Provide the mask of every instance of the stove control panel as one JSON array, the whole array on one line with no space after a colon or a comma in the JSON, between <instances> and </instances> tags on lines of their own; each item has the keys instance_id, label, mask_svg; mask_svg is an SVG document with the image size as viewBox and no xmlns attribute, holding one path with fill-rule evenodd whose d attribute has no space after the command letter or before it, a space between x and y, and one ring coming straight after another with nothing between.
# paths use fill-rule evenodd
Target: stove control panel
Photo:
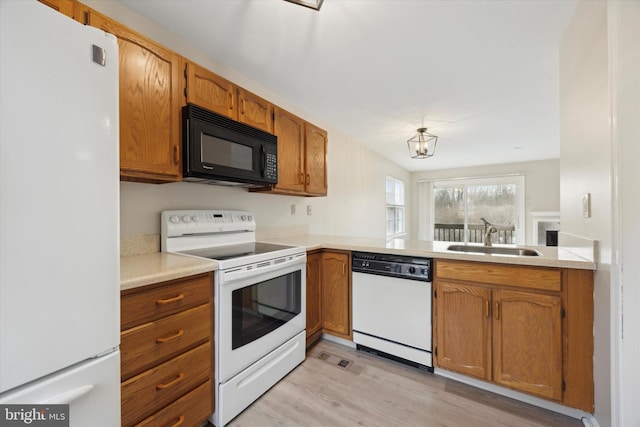
<instances>
[{"instance_id":1,"label":"stove control panel","mask_svg":"<svg viewBox=\"0 0 640 427\"><path fill-rule=\"evenodd\" d=\"M252 213L247 211L215 210L172 210L161 212L161 235L162 239L189 235L215 234L233 232L254 232L256 227L255 219Z\"/></svg>"}]
</instances>

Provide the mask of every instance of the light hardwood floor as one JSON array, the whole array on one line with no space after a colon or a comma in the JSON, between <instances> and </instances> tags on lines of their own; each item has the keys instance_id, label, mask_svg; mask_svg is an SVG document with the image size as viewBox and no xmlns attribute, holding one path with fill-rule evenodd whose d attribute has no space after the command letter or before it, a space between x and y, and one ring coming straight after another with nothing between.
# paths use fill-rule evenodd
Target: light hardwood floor
<instances>
[{"instance_id":1,"label":"light hardwood floor","mask_svg":"<svg viewBox=\"0 0 640 427\"><path fill-rule=\"evenodd\" d=\"M427 427L434 426L445 427L483 427L512 426L516 427L539 426L583 426L581 421L487 392L410 367L324 340L310 350L305 361L286 377L232 421L228 426L241 427L301 426L307 427L322 426L340 427L344 426ZM346 370L317 357L323 351L354 362Z\"/></svg>"}]
</instances>

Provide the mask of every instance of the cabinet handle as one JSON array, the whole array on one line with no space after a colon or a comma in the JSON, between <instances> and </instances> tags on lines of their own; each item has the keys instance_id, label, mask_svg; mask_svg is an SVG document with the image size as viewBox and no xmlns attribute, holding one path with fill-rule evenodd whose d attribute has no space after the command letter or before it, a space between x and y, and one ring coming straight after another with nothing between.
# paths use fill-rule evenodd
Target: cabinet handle
<instances>
[{"instance_id":1,"label":"cabinet handle","mask_svg":"<svg viewBox=\"0 0 640 427\"><path fill-rule=\"evenodd\" d=\"M499 320L500 316L499 310L499 306L500 306L498 301L497 300L494 304L495 315L495 319L498 320Z\"/></svg>"},{"instance_id":2,"label":"cabinet handle","mask_svg":"<svg viewBox=\"0 0 640 427\"><path fill-rule=\"evenodd\" d=\"M231 92L229 92L228 95L228 101L229 109L233 110L233 100Z\"/></svg>"},{"instance_id":3,"label":"cabinet handle","mask_svg":"<svg viewBox=\"0 0 640 427\"><path fill-rule=\"evenodd\" d=\"M490 304L488 299L486 300L485 301L485 314L488 319L490 316Z\"/></svg>"},{"instance_id":4,"label":"cabinet handle","mask_svg":"<svg viewBox=\"0 0 640 427\"><path fill-rule=\"evenodd\" d=\"M176 427L182 425L185 419L185 417L184 415L180 415L177 422L170 427Z\"/></svg>"},{"instance_id":5,"label":"cabinet handle","mask_svg":"<svg viewBox=\"0 0 640 427\"><path fill-rule=\"evenodd\" d=\"M159 390L163 390L174 385L183 380L185 376L183 372L179 372L181 373L175 378L169 382L167 383L161 383L157 385L156 384L156 389Z\"/></svg>"},{"instance_id":6,"label":"cabinet handle","mask_svg":"<svg viewBox=\"0 0 640 427\"><path fill-rule=\"evenodd\" d=\"M299 176L299 182L300 184L304 184L305 180L304 177L304 173L301 172Z\"/></svg>"},{"instance_id":7,"label":"cabinet handle","mask_svg":"<svg viewBox=\"0 0 640 427\"><path fill-rule=\"evenodd\" d=\"M241 114L244 115L245 113L245 101L243 98L241 101Z\"/></svg>"},{"instance_id":8,"label":"cabinet handle","mask_svg":"<svg viewBox=\"0 0 640 427\"><path fill-rule=\"evenodd\" d=\"M156 300L156 304L162 305L167 304L178 301L184 299L184 295L185 294L181 293L180 294L174 297L163 299Z\"/></svg>"},{"instance_id":9,"label":"cabinet handle","mask_svg":"<svg viewBox=\"0 0 640 427\"><path fill-rule=\"evenodd\" d=\"M346 275L346 263L343 263L343 276Z\"/></svg>"},{"instance_id":10,"label":"cabinet handle","mask_svg":"<svg viewBox=\"0 0 640 427\"><path fill-rule=\"evenodd\" d=\"M176 166L179 162L179 155L178 146L176 145L174 145L174 164L176 164Z\"/></svg>"},{"instance_id":11,"label":"cabinet handle","mask_svg":"<svg viewBox=\"0 0 640 427\"><path fill-rule=\"evenodd\" d=\"M184 329L180 329L177 333L168 337L161 337L156 339L156 342L159 343L165 343L172 340L176 339L180 337L184 334Z\"/></svg>"},{"instance_id":12,"label":"cabinet handle","mask_svg":"<svg viewBox=\"0 0 640 427\"><path fill-rule=\"evenodd\" d=\"M306 185L309 185L310 183L310 174L307 174L306 177Z\"/></svg>"}]
</instances>

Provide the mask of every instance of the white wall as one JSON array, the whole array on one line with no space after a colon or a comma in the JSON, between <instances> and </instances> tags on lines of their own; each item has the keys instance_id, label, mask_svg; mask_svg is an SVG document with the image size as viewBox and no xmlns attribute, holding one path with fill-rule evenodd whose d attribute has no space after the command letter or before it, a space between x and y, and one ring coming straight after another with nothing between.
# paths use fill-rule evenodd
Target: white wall
<instances>
[{"instance_id":1,"label":"white wall","mask_svg":"<svg viewBox=\"0 0 640 427\"><path fill-rule=\"evenodd\" d=\"M526 214L525 223L526 243L531 245L531 234L532 220L530 212L535 211L559 211L560 207L559 182L559 159L494 165L429 171L425 172L415 172L411 174L411 181L415 183L421 180L433 180L457 178L463 177L468 178L515 174L525 174L525 210ZM414 232L412 237L416 238L418 228L417 195L415 191L412 195L412 206L417 208L413 209L411 228Z\"/></svg>"},{"instance_id":2,"label":"white wall","mask_svg":"<svg viewBox=\"0 0 640 427\"><path fill-rule=\"evenodd\" d=\"M560 51L561 195L561 214L562 228L566 232L598 241L596 259L598 263L595 279L594 363L595 367L595 416L600 426L640 426L640 408L637 402L640 394L640 336L637 332L640 322L637 306L640 301L640 275L638 266L640 234L639 226L640 210L637 187L640 177L638 170L640 131L637 108L640 103L640 3L629 1L594 2L582 0L563 38ZM582 218L581 196L586 193L592 193L592 218Z\"/></svg>"},{"instance_id":3,"label":"white wall","mask_svg":"<svg viewBox=\"0 0 640 427\"><path fill-rule=\"evenodd\" d=\"M166 209L246 209L254 212L259 230L265 235L304 232L372 237L385 237L386 230L385 203L385 178L388 174L405 181L410 192L409 173L318 119L310 116L284 99L218 62L174 35L116 2L89 0L86 4L145 35L161 44L225 77L328 131L328 197L310 198L249 193L246 189L242 189L191 183L177 183L157 185L121 182L121 235L159 234L159 212ZM307 205L312 207L312 216L306 215ZM291 216L291 205L296 205L296 214Z\"/></svg>"}]
</instances>

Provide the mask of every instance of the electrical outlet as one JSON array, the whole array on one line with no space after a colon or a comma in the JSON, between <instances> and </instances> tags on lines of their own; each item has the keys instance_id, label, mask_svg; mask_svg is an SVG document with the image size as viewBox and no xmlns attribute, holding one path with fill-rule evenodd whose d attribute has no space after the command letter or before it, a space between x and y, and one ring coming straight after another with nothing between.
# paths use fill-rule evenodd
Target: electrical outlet
<instances>
[{"instance_id":1,"label":"electrical outlet","mask_svg":"<svg viewBox=\"0 0 640 427\"><path fill-rule=\"evenodd\" d=\"M312 215L312 207L311 205L307 205L307 215L310 215L308 216Z\"/></svg>"},{"instance_id":2,"label":"electrical outlet","mask_svg":"<svg viewBox=\"0 0 640 427\"><path fill-rule=\"evenodd\" d=\"M590 193L585 193L582 197L582 206L583 218L590 218L591 216L591 197Z\"/></svg>"},{"instance_id":3,"label":"electrical outlet","mask_svg":"<svg viewBox=\"0 0 640 427\"><path fill-rule=\"evenodd\" d=\"M291 208L291 215L295 215L296 213L296 205L292 204L290 208Z\"/></svg>"}]
</instances>

